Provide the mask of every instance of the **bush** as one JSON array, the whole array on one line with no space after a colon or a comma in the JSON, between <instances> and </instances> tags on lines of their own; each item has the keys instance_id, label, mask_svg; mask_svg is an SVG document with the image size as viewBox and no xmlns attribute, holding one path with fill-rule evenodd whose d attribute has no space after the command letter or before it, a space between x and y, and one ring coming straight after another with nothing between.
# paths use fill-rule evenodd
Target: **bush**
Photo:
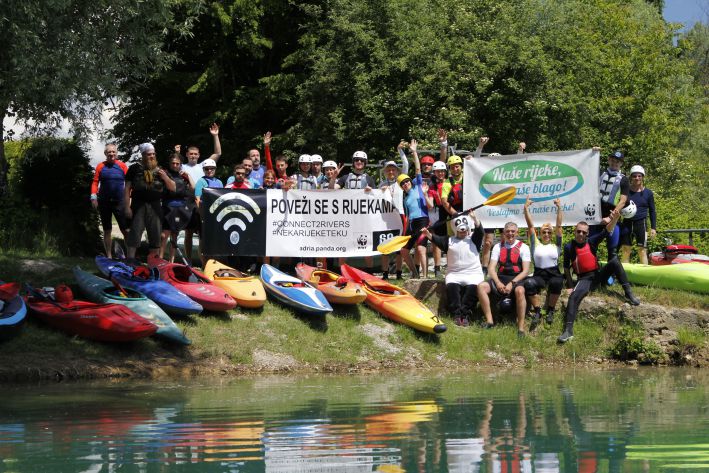
<instances>
[{"instance_id":1,"label":"bush","mask_svg":"<svg viewBox=\"0 0 709 473\"><path fill-rule=\"evenodd\" d=\"M82 149L73 141L53 138L40 138L27 143L27 147L12 148L22 156L16 156L9 160L12 167L10 173L10 192L2 200L0 214L3 224L0 233L0 243L3 248L14 248L42 252L56 252L67 255L93 255L100 246L97 215L93 210L89 201L90 185L93 174L88 158Z\"/></svg>"},{"instance_id":2,"label":"bush","mask_svg":"<svg viewBox=\"0 0 709 473\"><path fill-rule=\"evenodd\" d=\"M663 361L666 357L665 353L659 345L652 340L646 340L641 330L630 326L623 326L619 332L617 341L609 348L609 357L623 361L636 360L644 364L656 364Z\"/></svg>"}]
</instances>

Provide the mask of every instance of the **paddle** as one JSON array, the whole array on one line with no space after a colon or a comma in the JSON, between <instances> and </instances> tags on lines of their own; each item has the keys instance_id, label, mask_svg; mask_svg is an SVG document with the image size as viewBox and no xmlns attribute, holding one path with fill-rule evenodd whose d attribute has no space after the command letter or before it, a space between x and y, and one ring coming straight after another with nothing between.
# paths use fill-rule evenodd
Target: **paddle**
<instances>
[{"instance_id":1,"label":"paddle","mask_svg":"<svg viewBox=\"0 0 709 473\"><path fill-rule=\"evenodd\" d=\"M128 293L112 275L111 274L110 279L110 280L114 286L119 292L121 296L125 298L129 297Z\"/></svg>"},{"instance_id":2,"label":"paddle","mask_svg":"<svg viewBox=\"0 0 709 473\"><path fill-rule=\"evenodd\" d=\"M27 283L24 284L26 292L36 299L47 302L57 307L64 309L64 307L56 301L47 295L44 294Z\"/></svg>"},{"instance_id":3,"label":"paddle","mask_svg":"<svg viewBox=\"0 0 709 473\"><path fill-rule=\"evenodd\" d=\"M437 222L434 226L444 223L459 216L475 210L484 206L494 206L503 204L512 200L516 195L516 189L514 186L510 186L499 191L491 195L485 202L467 210L455 214L442 221ZM405 246L410 239L412 235L404 235L402 236L395 237L381 244L377 247L377 251L383 254L389 254L399 250Z\"/></svg>"}]
</instances>

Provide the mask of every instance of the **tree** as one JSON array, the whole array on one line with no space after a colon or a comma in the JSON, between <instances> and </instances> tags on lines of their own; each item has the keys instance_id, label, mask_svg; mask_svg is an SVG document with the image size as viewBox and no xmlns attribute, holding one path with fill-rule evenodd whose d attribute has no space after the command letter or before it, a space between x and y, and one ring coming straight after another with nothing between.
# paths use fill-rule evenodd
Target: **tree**
<instances>
[{"instance_id":1,"label":"tree","mask_svg":"<svg viewBox=\"0 0 709 473\"><path fill-rule=\"evenodd\" d=\"M11 116L33 127L37 131L54 128L64 118L69 120L78 134L85 130L88 119L97 118L105 101L118 94L122 85L144 77L167 66L171 59L171 54L162 48L163 37L171 28L186 34L192 18L202 5L196 0L154 0L138 2L133 0L4 0L0 22L0 99L0 118ZM8 166L4 153L5 129L0 140L0 197L6 191Z\"/></svg>"}]
</instances>

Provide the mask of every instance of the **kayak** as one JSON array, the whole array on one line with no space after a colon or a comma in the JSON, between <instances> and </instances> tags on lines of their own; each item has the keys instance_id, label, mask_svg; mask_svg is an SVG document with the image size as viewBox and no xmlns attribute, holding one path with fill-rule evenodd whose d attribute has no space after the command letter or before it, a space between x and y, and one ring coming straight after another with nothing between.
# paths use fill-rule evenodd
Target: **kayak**
<instances>
[{"instance_id":1,"label":"kayak","mask_svg":"<svg viewBox=\"0 0 709 473\"><path fill-rule=\"evenodd\" d=\"M167 282L161 280L158 275L152 274L146 266L134 266L99 255L95 259L96 264L101 273L108 277L113 277L123 286L140 292L152 300L166 312L171 315L179 316L202 313L203 307Z\"/></svg>"},{"instance_id":2,"label":"kayak","mask_svg":"<svg viewBox=\"0 0 709 473\"><path fill-rule=\"evenodd\" d=\"M300 312L313 315L325 314L332 311L332 308L321 291L320 291L311 284L302 281L294 277L282 272L267 264L263 264L260 273L260 277L267 292L280 302L293 308Z\"/></svg>"},{"instance_id":3,"label":"kayak","mask_svg":"<svg viewBox=\"0 0 709 473\"><path fill-rule=\"evenodd\" d=\"M117 304L100 304L92 302L74 300L70 290L65 286L59 286L55 289L51 288L40 293L33 289L34 295L27 296L27 304L31 314L52 326L67 333L94 340L108 342L126 342L141 339L154 334L158 328L155 324L136 314L127 307ZM66 288L63 293L70 295L57 300L52 299L54 293L62 288Z\"/></svg>"},{"instance_id":4,"label":"kayak","mask_svg":"<svg viewBox=\"0 0 709 473\"><path fill-rule=\"evenodd\" d=\"M420 331L428 333L442 333L446 331L446 325L423 304L402 288L389 283L370 274L343 263L341 267L342 276L349 280L361 284L367 295L365 303L374 310L393 321L403 324Z\"/></svg>"},{"instance_id":5,"label":"kayak","mask_svg":"<svg viewBox=\"0 0 709 473\"><path fill-rule=\"evenodd\" d=\"M682 264L657 265L659 266L626 263L622 264L629 281L635 284L637 284L689 291L709 294L709 265L697 262L691 262Z\"/></svg>"},{"instance_id":6,"label":"kayak","mask_svg":"<svg viewBox=\"0 0 709 473\"><path fill-rule=\"evenodd\" d=\"M222 289L229 294L232 298L236 300L238 306L246 308L259 308L263 306L266 300L266 294L262 283L256 276L247 276L235 269L223 264L216 260L210 258L207 262L204 268L204 273L207 278L212 281L214 285Z\"/></svg>"},{"instance_id":7,"label":"kayak","mask_svg":"<svg viewBox=\"0 0 709 473\"><path fill-rule=\"evenodd\" d=\"M155 255L148 255L148 265L151 269L156 268L159 272L161 279L169 283L182 292L201 305L205 310L219 312L227 311L235 308L237 303L233 298L222 289L213 284L204 274L184 264L172 263Z\"/></svg>"},{"instance_id":8,"label":"kayak","mask_svg":"<svg viewBox=\"0 0 709 473\"><path fill-rule=\"evenodd\" d=\"M698 249L692 245L671 244L665 247L663 251L650 253L649 261L651 265L664 265L697 262L709 264L709 256L699 254Z\"/></svg>"},{"instance_id":9,"label":"kayak","mask_svg":"<svg viewBox=\"0 0 709 473\"><path fill-rule=\"evenodd\" d=\"M81 290L90 301L98 303L114 303L126 306L137 314L155 324L157 328L156 335L188 346L191 342L169 316L154 302L138 291L128 288L123 288L125 295L109 281L89 273L76 266L73 270L74 276Z\"/></svg>"},{"instance_id":10,"label":"kayak","mask_svg":"<svg viewBox=\"0 0 709 473\"><path fill-rule=\"evenodd\" d=\"M24 301L19 294L20 283L4 283L0 280L0 340L7 340L19 334L27 316L27 309Z\"/></svg>"},{"instance_id":11,"label":"kayak","mask_svg":"<svg viewBox=\"0 0 709 473\"><path fill-rule=\"evenodd\" d=\"M360 285L349 280L334 272L310 266L303 263L298 263L295 268L297 276L302 280L310 283L317 287L324 294L326 299L332 304L342 304L351 305L363 302L368 297Z\"/></svg>"}]
</instances>

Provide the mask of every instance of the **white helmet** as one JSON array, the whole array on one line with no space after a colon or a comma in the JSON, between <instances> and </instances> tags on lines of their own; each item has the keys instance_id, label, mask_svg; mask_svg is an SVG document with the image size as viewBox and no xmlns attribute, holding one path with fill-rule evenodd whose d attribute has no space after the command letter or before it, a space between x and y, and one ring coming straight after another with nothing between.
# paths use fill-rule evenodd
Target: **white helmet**
<instances>
[{"instance_id":1,"label":"white helmet","mask_svg":"<svg viewBox=\"0 0 709 473\"><path fill-rule=\"evenodd\" d=\"M639 173L645 176L645 172L644 168L640 165L635 165L631 167L630 172L631 177L633 173Z\"/></svg>"},{"instance_id":2,"label":"white helmet","mask_svg":"<svg viewBox=\"0 0 709 473\"><path fill-rule=\"evenodd\" d=\"M470 228L470 223L466 215L462 215L457 217L456 217L451 221L451 225L455 231L468 231Z\"/></svg>"},{"instance_id":3,"label":"white helmet","mask_svg":"<svg viewBox=\"0 0 709 473\"><path fill-rule=\"evenodd\" d=\"M313 163L323 163L323 159L321 155L317 154L314 154L310 156L312 164Z\"/></svg>"},{"instance_id":4,"label":"white helmet","mask_svg":"<svg viewBox=\"0 0 709 473\"><path fill-rule=\"evenodd\" d=\"M633 201L629 201L626 205L620 212L622 217L626 219L629 219L635 216L637 209L636 205Z\"/></svg>"},{"instance_id":5,"label":"white helmet","mask_svg":"<svg viewBox=\"0 0 709 473\"><path fill-rule=\"evenodd\" d=\"M204 161L201 163L202 168L212 167L216 168L216 163L214 159L209 158Z\"/></svg>"},{"instance_id":6,"label":"white helmet","mask_svg":"<svg viewBox=\"0 0 709 473\"><path fill-rule=\"evenodd\" d=\"M437 161L433 163L432 167L432 171L442 170L446 172L447 168L446 164L442 161Z\"/></svg>"},{"instance_id":7,"label":"white helmet","mask_svg":"<svg viewBox=\"0 0 709 473\"><path fill-rule=\"evenodd\" d=\"M322 167L323 169L328 168L337 168L337 164L333 161L331 160L329 160L324 162Z\"/></svg>"},{"instance_id":8,"label":"white helmet","mask_svg":"<svg viewBox=\"0 0 709 473\"><path fill-rule=\"evenodd\" d=\"M392 166L398 169L399 167L399 166L396 162L392 160L393 161L388 161L384 163L383 168L385 169L390 166Z\"/></svg>"},{"instance_id":9,"label":"white helmet","mask_svg":"<svg viewBox=\"0 0 709 473\"><path fill-rule=\"evenodd\" d=\"M359 158L364 160L367 161L368 159L367 153L363 151L357 151L353 154L352 159L356 159Z\"/></svg>"},{"instance_id":10,"label":"white helmet","mask_svg":"<svg viewBox=\"0 0 709 473\"><path fill-rule=\"evenodd\" d=\"M310 164L312 162L312 158L310 155L306 154L301 154L298 160L299 165L300 164L302 163L306 163Z\"/></svg>"},{"instance_id":11,"label":"white helmet","mask_svg":"<svg viewBox=\"0 0 709 473\"><path fill-rule=\"evenodd\" d=\"M488 154L488 157L498 157L503 156L499 153L497 152L493 152Z\"/></svg>"}]
</instances>

